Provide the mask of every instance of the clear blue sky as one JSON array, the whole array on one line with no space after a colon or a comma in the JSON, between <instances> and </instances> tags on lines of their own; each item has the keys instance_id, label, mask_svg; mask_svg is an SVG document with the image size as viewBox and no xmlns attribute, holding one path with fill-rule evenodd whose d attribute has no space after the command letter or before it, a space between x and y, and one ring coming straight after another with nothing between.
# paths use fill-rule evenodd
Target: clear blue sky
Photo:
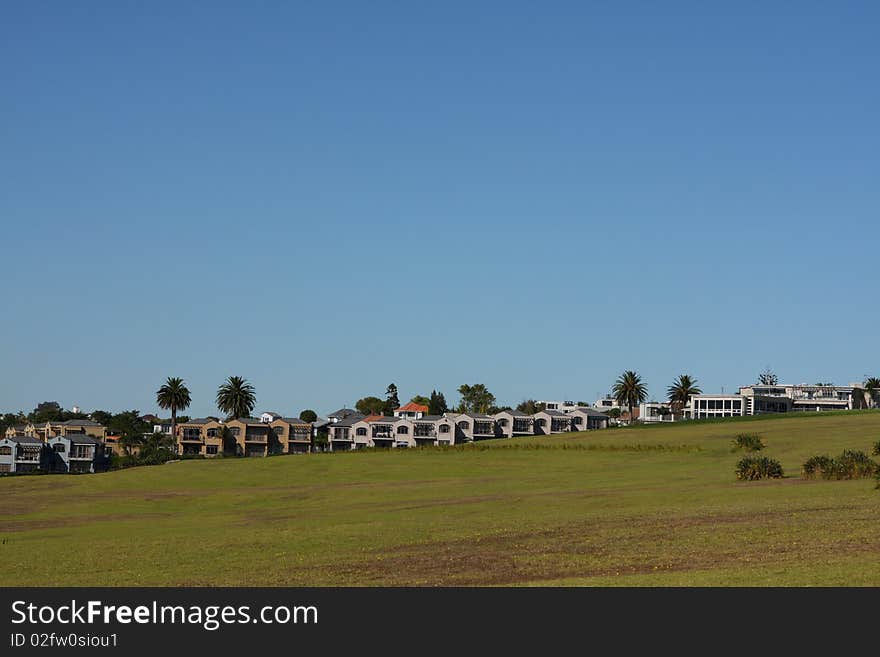
<instances>
[{"instance_id":1,"label":"clear blue sky","mask_svg":"<svg viewBox=\"0 0 880 657\"><path fill-rule=\"evenodd\" d=\"M539 2L81 3L21 1L0 7L0 215L3 227L1 410L29 410L44 399L91 409L155 411L154 392L168 374L185 377L193 393L192 415L212 413L215 388L229 374L245 375L257 387L259 410L327 412L397 382L403 399L441 389L452 402L461 383L484 382L503 404L533 398L596 399L624 368L640 371L657 399L678 373L692 373L708 392L750 383L769 364L785 381L846 383L880 371L878 357L880 206L880 6L875 2Z\"/></svg>"}]
</instances>

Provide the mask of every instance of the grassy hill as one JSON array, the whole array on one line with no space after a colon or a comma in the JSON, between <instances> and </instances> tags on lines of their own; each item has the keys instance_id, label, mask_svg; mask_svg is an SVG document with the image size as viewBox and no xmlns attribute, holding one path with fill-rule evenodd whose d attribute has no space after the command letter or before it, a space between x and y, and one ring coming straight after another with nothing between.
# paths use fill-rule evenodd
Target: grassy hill
<instances>
[{"instance_id":1,"label":"grassy hill","mask_svg":"<svg viewBox=\"0 0 880 657\"><path fill-rule=\"evenodd\" d=\"M880 411L692 423L488 442L454 448L181 462L88 476L7 477L0 479L0 557L3 585L787 585L880 585L880 493L871 481L808 481L800 478L800 464L812 454L869 449L880 437ZM731 438L741 431L759 432L768 446L763 453L781 461L787 475L785 479L750 483L735 481L734 467L741 454L731 453Z\"/></svg>"}]
</instances>

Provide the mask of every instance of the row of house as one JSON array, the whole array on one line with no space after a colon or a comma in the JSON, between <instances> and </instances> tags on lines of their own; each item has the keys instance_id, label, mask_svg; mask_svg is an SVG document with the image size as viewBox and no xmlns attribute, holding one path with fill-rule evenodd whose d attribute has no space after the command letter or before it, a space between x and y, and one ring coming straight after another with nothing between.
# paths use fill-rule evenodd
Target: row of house
<instances>
[{"instance_id":1,"label":"row of house","mask_svg":"<svg viewBox=\"0 0 880 657\"><path fill-rule=\"evenodd\" d=\"M23 436L36 438L43 442L55 437L69 435L87 435L103 442L107 434L107 428L96 422L86 419L75 419L64 421L50 421L43 423L30 423L7 427L5 437Z\"/></svg>"},{"instance_id":2,"label":"row of house","mask_svg":"<svg viewBox=\"0 0 880 657\"><path fill-rule=\"evenodd\" d=\"M282 454L306 453L311 451L313 442L312 425L298 418L282 417L275 414L265 414L260 418L240 418L222 422L214 418L199 418L190 420L177 426L177 452L183 456L215 456L226 451L233 451L239 456L262 457L275 453ZM235 444L224 446L222 431L224 427L228 428L230 437ZM273 419L267 419L266 415L271 415Z\"/></svg>"},{"instance_id":3,"label":"row of house","mask_svg":"<svg viewBox=\"0 0 880 657\"><path fill-rule=\"evenodd\" d=\"M28 423L7 428L4 436L0 441L0 473L27 473L39 470L70 473L93 472L106 466L109 449L106 445L107 428L98 423L85 418L63 421L50 421L43 423Z\"/></svg>"},{"instance_id":4,"label":"row of house","mask_svg":"<svg viewBox=\"0 0 880 657\"><path fill-rule=\"evenodd\" d=\"M92 436L81 432L72 432L67 434L54 436L44 440L34 436L22 435L7 435L0 439L0 473L27 473L39 470L62 473L92 473L107 467L109 452L105 444Z\"/></svg>"},{"instance_id":5,"label":"row of house","mask_svg":"<svg viewBox=\"0 0 880 657\"><path fill-rule=\"evenodd\" d=\"M490 415L478 413L445 413L441 415L429 415L427 407L410 404L395 411L394 417L376 415L366 416L351 409L342 409L329 416L328 433L328 445L331 451L346 451L371 447L399 447L444 446L485 439L543 435L608 428L608 416L589 407L577 407L567 412L556 410L545 410L531 415L514 410L506 410Z\"/></svg>"}]
</instances>

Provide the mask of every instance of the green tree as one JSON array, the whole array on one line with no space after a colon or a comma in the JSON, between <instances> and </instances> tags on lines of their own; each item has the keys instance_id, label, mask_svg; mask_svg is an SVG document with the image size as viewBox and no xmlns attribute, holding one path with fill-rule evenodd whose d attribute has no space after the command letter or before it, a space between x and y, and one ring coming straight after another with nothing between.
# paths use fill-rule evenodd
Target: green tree
<instances>
[{"instance_id":1,"label":"green tree","mask_svg":"<svg viewBox=\"0 0 880 657\"><path fill-rule=\"evenodd\" d=\"M159 464L169 461L174 455L174 439L166 434L157 432L157 433L148 434L142 438L138 460L141 464Z\"/></svg>"},{"instance_id":2,"label":"green tree","mask_svg":"<svg viewBox=\"0 0 880 657\"><path fill-rule=\"evenodd\" d=\"M128 456L132 456L133 450L136 448L141 448L144 443L143 435L137 435L125 434L120 437L118 443L123 449Z\"/></svg>"},{"instance_id":3,"label":"green tree","mask_svg":"<svg viewBox=\"0 0 880 657\"><path fill-rule=\"evenodd\" d=\"M532 415L538 412L545 410L545 405L537 402L533 399L527 399L529 400L524 400L517 405L516 410L525 414Z\"/></svg>"},{"instance_id":4,"label":"green tree","mask_svg":"<svg viewBox=\"0 0 880 657\"><path fill-rule=\"evenodd\" d=\"M59 403L55 401L43 401L28 415L28 420L35 424L44 424L50 421L54 422L59 421L65 421L64 412Z\"/></svg>"},{"instance_id":5,"label":"green tree","mask_svg":"<svg viewBox=\"0 0 880 657\"><path fill-rule=\"evenodd\" d=\"M245 378L238 376L230 376L224 383L219 386L216 396L216 405L221 412L226 414L227 419L242 418L248 418L256 404L255 388Z\"/></svg>"},{"instance_id":6,"label":"green tree","mask_svg":"<svg viewBox=\"0 0 880 657\"><path fill-rule=\"evenodd\" d=\"M21 411L18 414L8 413L3 414L0 418L0 437L4 436L6 431L9 427L13 427L17 425L23 425L27 423L27 418Z\"/></svg>"},{"instance_id":7,"label":"green tree","mask_svg":"<svg viewBox=\"0 0 880 657\"><path fill-rule=\"evenodd\" d=\"M317 414L314 410L308 409L304 409L299 415L299 419L305 422L314 423L317 419Z\"/></svg>"},{"instance_id":8,"label":"green tree","mask_svg":"<svg viewBox=\"0 0 880 657\"><path fill-rule=\"evenodd\" d=\"M95 422L106 427L109 426L109 423L112 417L112 413L106 411L100 410L94 410L90 415L90 419Z\"/></svg>"},{"instance_id":9,"label":"green tree","mask_svg":"<svg viewBox=\"0 0 880 657\"><path fill-rule=\"evenodd\" d=\"M221 439L223 454L227 456L234 456L239 455L239 446L237 441L231 430L228 426L224 425L219 430L218 434Z\"/></svg>"},{"instance_id":10,"label":"green tree","mask_svg":"<svg viewBox=\"0 0 880 657\"><path fill-rule=\"evenodd\" d=\"M484 384L463 384L458 389L461 399L459 408L464 412L486 413L496 404L496 398L487 388Z\"/></svg>"},{"instance_id":11,"label":"green tree","mask_svg":"<svg viewBox=\"0 0 880 657\"><path fill-rule=\"evenodd\" d=\"M142 438L144 434L150 432L152 428L149 424L140 419L140 411L135 410L121 412L112 416L107 425L108 430L111 434L120 436L120 439L127 438L131 444L136 444Z\"/></svg>"},{"instance_id":12,"label":"green tree","mask_svg":"<svg viewBox=\"0 0 880 657\"><path fill-rule=\"evenodd\" d=\"M672 406L673 412L680 412L689 402L691 396L701 394L701 390L697 385L697 380L686 374L680 374L667 389L668 399Z\"/></svg>"},{"instance_id":13,"label":"green tree","mask_svg":"<svg viewBox=\"0 0 880 657\"><path fill-rule=\"evenodd\" d=\"M411 398L410 402L413 403L428 407L430 408L430 398L425 396L417 395Z\"/></svg>"},{"instance_id":14,"label":"green tree","mask_svg":"<svg viewBox=\"0 0 880 657\"><path fill-rule=\"evenodd\" d=\"M634 418L634 408L647 399L647 387L636 372L627 370L617 380L612 388L612 393L617 403L622 406L624 405L628 407L629 411L630 423Z\"/></svg>"},{"instance_id":15,"label":"green tree","mask_svg":"<svg viewBox=\"0 0 880 657\"><path fill-rule=\"evenodd\" d=\"M864 389L869 398L871 406L876 406L878 396L880 396L880 378L876 377L868 377L864 383Z\"/></svg>"},{"instance_id":16,"label":"green tree","mask_svg":"<svg viewBox=\"0 0 880 657\"><path fill-rule=\"evenodd\" d=\"M156 396L156 400L158 407L171 411L172 437L176 439L177 411L185 409L189 407L191 403L191 397L190 392L182 378L176 377L168 377L165 383L157 390Z\"/></svg>"},{"instance_id":17,"label":"green tree","mask_svg":"<svg viewBox=\"0 0 880 657\"><path fill-rule=\"evenodd\" d=\"M384 413L387 404L388 403L374 396L368 396L357 401L355 407L357 411L365 415L380 415Z\"/></svg>"},{"instance_id":18,"label":"green tree","mask_svg":"<svg viewBox=\"0 0 880 657\"><path fill-rule=\"evenodd\" d=\"M390 383L386 390L386 399L384 411L384 414L388 416L392 416L395 409L399 408L401 406L398 395L398 388L394 383Z\"/></svg>"},{"instance_id":19,"label":"green tree","mask_svg":"<svg viewBox=\"0 0 880 657\"><path fill-rule=\"evenodd\" d=\"M442 415L449 410L443 393L440 393L433 389L428 404L429 410L429 414L434 415Z\"/></svg>"}]
</instances>

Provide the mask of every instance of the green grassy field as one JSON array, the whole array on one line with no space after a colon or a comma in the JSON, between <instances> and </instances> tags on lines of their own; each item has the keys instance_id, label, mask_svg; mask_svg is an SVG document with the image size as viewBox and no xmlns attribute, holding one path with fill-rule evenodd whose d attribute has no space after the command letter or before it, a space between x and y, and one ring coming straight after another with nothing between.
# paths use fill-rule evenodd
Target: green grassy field
<instances>
[{"instance_id":1,"label":"green grassy field","mask_svg":"<svg viewBox=\"0 0 880 657\"><path fill-rule=\"evenodd\" d=\"M0 553L3 585L854 585L880 585L880 495L873 480L809 481L800 478L800 465L808 456L851 448L869 452L880 436L880 411L706 422L489 442L454 448L191 461L85 476L34 476L1 478ZM782 461L785 479L750 483L736 481L733 470L740 454L731 453L731 438L741 432L759 432L768 446L763 453Z\"/></svg>"}]
</instances>

